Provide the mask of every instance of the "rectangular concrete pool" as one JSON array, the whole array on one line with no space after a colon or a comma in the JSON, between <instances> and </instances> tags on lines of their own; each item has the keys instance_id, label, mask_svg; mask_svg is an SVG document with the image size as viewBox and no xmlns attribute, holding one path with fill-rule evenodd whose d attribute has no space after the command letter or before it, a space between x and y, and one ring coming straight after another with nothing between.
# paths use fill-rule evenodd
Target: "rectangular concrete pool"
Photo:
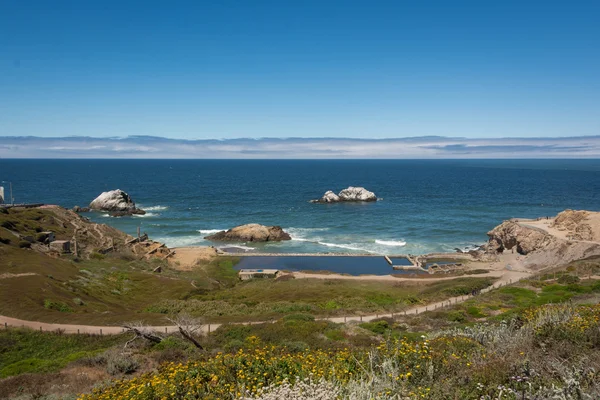
<instances>
[{"instance_id":1,"label":"rectangular concrete pool","mask_svg":"<svg viewBox=\"0 0 600 400\"><path fill-rule=\"evenodd\" d=\"M274 269L294 271L330 271L336 273L344 273L353 275L370 274L376 275L403 274L408 274L419 273L414 271L397 271L392 268L382 256L283 256L242 256L240 262L234 267L237 269ZM395 257L392 261L394 265L412 265L407 259Z\"/></svg>"}]
</instances>

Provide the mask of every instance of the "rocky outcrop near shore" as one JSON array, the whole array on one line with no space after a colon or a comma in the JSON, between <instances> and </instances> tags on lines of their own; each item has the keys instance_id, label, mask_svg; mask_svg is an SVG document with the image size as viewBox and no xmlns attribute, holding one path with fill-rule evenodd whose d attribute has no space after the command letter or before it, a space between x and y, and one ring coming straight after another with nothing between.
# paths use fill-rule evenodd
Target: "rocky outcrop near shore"
<instances>
[{"instance_id":1,"label":"rocky outcrop near shore","mask_svg":"<svg viewBox=\"0 0 600 400\"><path fill-rule=\"evenodd\" d=\"M319 199L315 200L311 200L311 202L316 203L325 203L348 202L368 202L377 201L377 197L374 193L369 191L362 187L351 187L344 189L337 195L333 191L328 191Z\"/></svg>"},{"instance_id":2,"label":"rocky outcrop near shore","mask_svg":"<svg viewBox=\"0 0 600 400\"><path fill-rule=\"evenodd\" d=\"M557 215L551 226L560 231L565 231L567 237L572 240L595 241L600 241L600 213L578 210L565 210Z\"/></svg>"},{"instance_id":3,"label":"rocky outcrop near shore","mask_svg":"<svg viewBox=\"0 0 600 400\"><path fill-rule=\"evenodd\" d=\"M145 211L137 208L130 196L125 192L119 189L104 192L91 202L89 206L89 209L93 210L110 212L110 216L117 217L137 214L141 215L145 214Z\"/></svg>"},{"instance_id":4,"label":"rocky outcrop near shore","mask_svg":"<svg viewBox=\"0 0 600 400\"><path fill-rule=\"evenodd\" d=\"M547 245L551 237L544 231L529 227L525 227L514 221L506 221L487 233L489 238L486 250L492 252L500 253L506 250L514 250L520 254L525 255L543 247Z\"/></svg>"},{"instance_id":5,"label":"rocky outcrop near shore","mask_svg":"<svg viewBox=\"0 0 600 400\"><path fill-rule=\"evenodd\" d=\"M108 225L95 223L73 211L54 205L45 205L29 209L17 208L9 210L12 219L19 222L13 229L12 234L18 237L30 236L36 241L29 246L34 251L54 257L62 257L61 252L51 243L69 242L71 254L85 260L95 253L105 254L112 253L128 258L133 257L137 259L151 259L156 258L164 260L174 253L165 244L150 240L145 232L140 238L134 237ZM51 235L55 238L50 239Z\"/></svg>"},{"instance_id":6,"label":"rocky outcrop near shore","mask_svg":"<svg viewBox=\"0 0 600 400\"><path fill-rule=\"evenodd\" d=\"M279 226L266 226L258 224L247 224L232 228L226 231L221 231L205 237L205 239L214 241L251 242L263 242L274 241L291 240L291 236L287 233Z\"/></svg>"},{"instance_id":7,"label":"rocky outcrop near shore","mask_svg":"<svg viewBox=\"0 0 600 400\"><path fill-rule=\"evenodd\" d=\"M600 241L596 239L600 234L600 213L596 212L566 210L553 219L541 218L537 220L508 220L488 232L489 241L481 248L486 255L494 256L509 251L524 256L519 263L524 267L533 270L564 265L572 261L584 259L588 257L600 255Z\"/></svg>"}]
</instances>

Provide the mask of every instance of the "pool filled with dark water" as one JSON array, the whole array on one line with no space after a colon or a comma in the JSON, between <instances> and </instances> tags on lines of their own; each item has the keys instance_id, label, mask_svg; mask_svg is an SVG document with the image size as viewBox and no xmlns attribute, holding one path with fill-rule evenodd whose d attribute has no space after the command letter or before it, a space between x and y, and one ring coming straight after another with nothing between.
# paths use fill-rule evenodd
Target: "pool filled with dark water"
<instances>
[{"instance_id":1,"label":"pool filled with dark water","mask_svg":"<svg viewBox=\"0 0 600 400\"><path fill-rule=\"evenodd\" d=\"M412 274L416 271L398 271L393 269L382 256L251 256L249 257L242 257L240 261L234 268L239 269L276 269L294 271L330 271L336 273L342 273L354 275L369 274L379 275L400 274ZM393 265L411 265L411 263L405 258L392 258Z\"/></svg>"}]
</instances>

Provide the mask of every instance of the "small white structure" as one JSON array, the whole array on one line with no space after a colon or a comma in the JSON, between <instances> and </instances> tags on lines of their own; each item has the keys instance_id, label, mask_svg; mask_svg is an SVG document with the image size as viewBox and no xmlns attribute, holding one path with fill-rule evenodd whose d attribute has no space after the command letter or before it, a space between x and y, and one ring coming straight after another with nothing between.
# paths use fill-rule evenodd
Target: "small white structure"
<instances>
[{"instance_id":1,"label":"small white structure","mask_svg":"<svg viewBox=\"0 0 600 400\"><path fill-rule=\"evenodd\" d=\"M0 186L0 204L4 204L5 202L4 187L2 186Z\"/></svg>"},{"instance_id":2,"label":"small white structure","mask_svg":"<svg viewBox=\"0 0 600 400\"><path fill-rule=\"evenodd\" d=\"M241 280L248 280L256 278L276 278L280 272L278 269L241 269L238 274L238 275Z\"/></svg>"}]
</instances>

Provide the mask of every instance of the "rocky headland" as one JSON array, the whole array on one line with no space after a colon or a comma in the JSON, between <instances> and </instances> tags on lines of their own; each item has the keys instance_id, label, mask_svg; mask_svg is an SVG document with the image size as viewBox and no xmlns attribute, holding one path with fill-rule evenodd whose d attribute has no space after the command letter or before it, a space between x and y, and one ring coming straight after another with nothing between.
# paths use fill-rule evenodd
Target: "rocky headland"
<instances>
[{"instance_id":1,"label":"rocky headland","mask_svg":"<svg viewBox=\"0 0 600 400\"><path fill-rule=\"evenodd\" d=\"M593 256L600 255L600 212L565 210L553 218L549 217L539 218L535 220L521 219L512 219L504 222L488 232L489 241L480 250L490 255L499 255L507 253L515 253L522 256L522 263L524 267L534 270L545 267L559 266L577 260Z\"/></svg>"},{"instance_id":2,"label":"rocky headland","mask_svg":"<svg viewBox=\"0 0 600 400\"><path fill-rule=\"evenodd\" d=\"M335 194L332 190L326 192L320 199L312 200L309 202L316 203L326 203L349 202L368 202L377 201L377 197L374 193L369 191L362 187L353 187L351 186L339 192L339 194Z\"/></svg>"},{"instance_id":3,"label":"rocky headland","mask_svg":"<svg viewBox=\"0 0 600 400\"><path fill-rule=\"evenodd\" d=\"M248 242L263 242L274 241L291 240L291 236L287 233L279 226L266 226L258 224L247 224L232 228L226 231L221 231L205 237L205 239L215 241Z\"/></svg>"},{"instance_id":4,"label":"rocky headland","mask_svg":"<svg viewBox=\"0 0 600 400\"><path fill-rule=\"evenodd\" d=\"M163 244L150 240L145 233L139 238L131 236L117 229L105 224L97 224L74 212L55 205L47 205L39 207L29 208L15 207L0 213L0 244L19 246L55 257L60 257L62 253L52 246L52 242L69 242L69 252L81 259L88 259L94 252L103 254L115 252L130 255L136 258L166 258L172 251Z\"/></svg>"},{"instance_id":5,"label":"rocky headland","mask_svg":"<svg viewBox=\"0 0 600 400\"><path fill-rule=\"evenodd\" d=\"M118 217L132 215L144 215L145 211L136 207L135 203L127 193L119 189L104 192L91 202L89 206L89 210L106 211L110 213L109 215L113 217Z\"/></svg>"}]
</instances>

